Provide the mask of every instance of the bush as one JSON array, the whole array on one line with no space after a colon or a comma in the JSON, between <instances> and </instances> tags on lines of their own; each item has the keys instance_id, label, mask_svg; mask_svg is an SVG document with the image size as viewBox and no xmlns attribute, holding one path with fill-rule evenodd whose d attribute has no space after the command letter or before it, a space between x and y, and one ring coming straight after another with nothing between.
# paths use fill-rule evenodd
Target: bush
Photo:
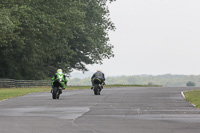
<instances>
[{"instance_id":1,"label":"bush","mask_svg":"<svg viewBox=\"0 0 200 133\"><path fill-rule=\"evenodd\" d=\"M195 86L195 83L190 81L188 82L187 82L186 86Z\"/></svg>"}]
</instances>

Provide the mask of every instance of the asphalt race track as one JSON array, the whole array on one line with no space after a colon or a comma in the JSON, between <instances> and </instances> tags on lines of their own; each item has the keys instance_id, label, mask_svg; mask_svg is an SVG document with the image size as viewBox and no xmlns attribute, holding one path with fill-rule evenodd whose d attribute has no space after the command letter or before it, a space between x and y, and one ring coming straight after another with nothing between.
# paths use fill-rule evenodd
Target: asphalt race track
<instances>
[{"instance_id":1,"label":"asphalt race track","mask_svg":"<svg viewBox=\"0 0 200 133\"><path fill-rule=\"evenodd\" d=\"M163 87L159 88L143 88L131 87L129 88L105 88L100 96L95 96L90 89L84 90L76 90L64 91L59 100L52 100L50 92L29 94L21 97L10 99L0 102L0 133L200 133L200 110L194 108L190 103L186 102L180 92L197 88L167 88Z\"/></svg>"}]
</instances>

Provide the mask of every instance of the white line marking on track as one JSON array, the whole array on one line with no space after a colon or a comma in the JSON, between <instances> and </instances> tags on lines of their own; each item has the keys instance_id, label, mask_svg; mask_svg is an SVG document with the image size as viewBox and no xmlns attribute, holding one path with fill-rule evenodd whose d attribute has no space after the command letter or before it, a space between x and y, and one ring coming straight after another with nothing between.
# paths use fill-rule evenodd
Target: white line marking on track
<instances>
[{"instance_id":1,"label":"white line marking on track","mask_svg":"<svg viewBox=\"0 0 200 133\"><path fill-rule=\"evenodd\" d=\"M183 91L181 93L184 98L185 100L186 98ZM195 108L197 106L191 103Z\"/></svg>"},{"instance_id":2,"label":"white line marking on track","mask_svg":"<svg viewBox=\"0 0 200 133\"><path fill-rule=\"evenodd\" d=\"M181 93L185 100L185 96L183 90Z\"/></svg>"}]
</instances>

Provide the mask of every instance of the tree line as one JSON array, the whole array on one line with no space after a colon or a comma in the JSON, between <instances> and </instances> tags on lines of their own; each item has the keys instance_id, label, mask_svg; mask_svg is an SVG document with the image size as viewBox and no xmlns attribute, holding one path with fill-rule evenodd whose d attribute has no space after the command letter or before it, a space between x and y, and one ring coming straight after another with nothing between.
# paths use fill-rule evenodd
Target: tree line
<instances>
[{"instance_id":1,"label":"tree line","mask_svg":"<svg viewBox=\"0 0 200 133\"><path fill-rule=\"evenodd\" d=\"M108 2L112 2L115 0L1 0L0 5L0 78L25 79L46 79L54 74L59 67L65 72L71 72L72 69L87 71L86 64L102 63L102 59L114 57L113 50L113 45L109 43L108 31L116 29L109 17L110 13L107 4Z\"/></svg>"},{"instance_id":2,"label":"tree line","mask_svg":"<svg viewBox=\"0 0 200 133\"><path fill-rule=\"evenodd\" d=\"M178 87L195 86L200 86L200 75L176 75L166 74L164 75L142 75L124 76L110 77L106 77L106 84L110 85L115 84L131 84L148 85L159 85L167 87ZM72 85L91 85L91 81L90 77L82 79L76 78L69 79L69 84Z\"/></svg>"}]
</instances>

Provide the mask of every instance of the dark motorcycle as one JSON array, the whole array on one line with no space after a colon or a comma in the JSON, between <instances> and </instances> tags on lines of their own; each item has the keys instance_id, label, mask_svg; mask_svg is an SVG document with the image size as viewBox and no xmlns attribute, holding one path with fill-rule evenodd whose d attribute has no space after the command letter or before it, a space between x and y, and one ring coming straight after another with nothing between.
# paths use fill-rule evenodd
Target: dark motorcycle
<instances>
[{"instance_id":1,"label":"dark motorcycle","mask_svg":"<svg viewBox=\"0 0 200 133\"><path fill-rule=\"evenodd\" d=\"M100 95L101 90L103 89L103 85L101 80L99 79L95 79L94 82L94 88L93 86L94 95Z\"/></svg>"},{"instance_id":2,"label":"dark motorcycle","mask_svg":"<svg viewBox=\"0 0 200 133\"><path fill-rule=\"evenodd\" d=\"M61 93L62 95L62 91L63 87L62 89L61 84L59 80L58 79L53 82L52 92L51 90L52 94L52 98L55 99L59 99L60 95Z\"/></svg>"}]
</instances>

